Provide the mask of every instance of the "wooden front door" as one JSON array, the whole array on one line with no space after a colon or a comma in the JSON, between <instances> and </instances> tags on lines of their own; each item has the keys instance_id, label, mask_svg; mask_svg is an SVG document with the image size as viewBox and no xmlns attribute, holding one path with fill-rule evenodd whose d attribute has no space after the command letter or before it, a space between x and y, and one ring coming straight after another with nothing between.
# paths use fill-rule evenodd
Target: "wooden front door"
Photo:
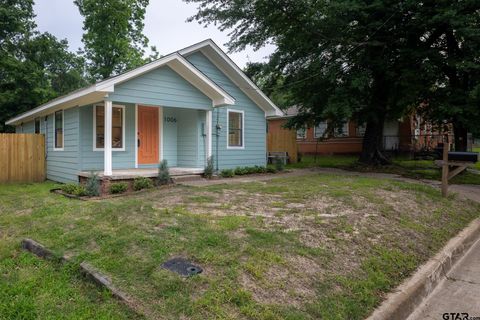
<instances>
[{"instance_id":1,"label":"wooden front door","mask_svg":"<svg viewBox=\"0 0 480 320\"><path fill-rule=\"evenodd\" d=\"M157 164L159 161L159 111L157 107L150 107L138 106L138 164Z\"/></svg>"}]
</instances>

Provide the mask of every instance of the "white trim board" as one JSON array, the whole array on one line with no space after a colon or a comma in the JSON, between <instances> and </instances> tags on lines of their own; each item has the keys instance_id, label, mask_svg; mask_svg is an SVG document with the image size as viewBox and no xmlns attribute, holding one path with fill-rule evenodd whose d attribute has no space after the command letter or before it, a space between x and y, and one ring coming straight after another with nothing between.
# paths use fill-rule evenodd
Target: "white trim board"
<instances>
[{"instance_id":1,"label":"white trim board","mask_svg":"<svg viewBox=\"0 0 480 320\"><path fill-rule=\"evenodd\" d=\"M134 143L135 151L134 149L135 159L135 168L138 168L138 104L135 104L135 124Z\"/></svg>"}]
</instances>

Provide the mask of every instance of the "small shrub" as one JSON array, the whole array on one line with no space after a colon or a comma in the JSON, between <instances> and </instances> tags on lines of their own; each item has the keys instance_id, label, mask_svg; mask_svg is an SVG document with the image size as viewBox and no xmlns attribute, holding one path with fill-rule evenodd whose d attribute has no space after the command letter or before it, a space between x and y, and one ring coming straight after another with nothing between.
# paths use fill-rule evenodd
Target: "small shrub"
<instances>
[{"instance_id":1,"label":"small shrub","mask_svg":"<svg viewBox=\"0 0 480 320\"><path fill-rule=\"evenodd\" d=\"M128 188L128 184L125 182L121 182L119 183L115 183L111 184L109 188L109 192L112 194L118 194L126 192Z\"/></svg>"},{"instance_id":2,"label":"small shrub","mask_svg":"<svg viewBox=\"0 0 480 320\"><path fill-rule=\"evenodd\" d=\"M92 172L90 176L88 178L85 184L86 194L89 196L98 196L100 193L100 179L97 173Z\"/></svg>"},{"instance_id":3,"label":"small shrub","mask_svg":"<svg viewBox=\"0 0 480 320\"><path fill-rule=\"evenodd\" d=\"M66 184L61 187L61 190L65 193L78 196L83 196L87 195L87 192L84 186L71 183L70 184Z\"/></svg>"},{"instance_id":4,"label":"small shrub","mask_svg":"<svg viewBox=\"0 0 480 320\"><path fill-rule=\"evenodd\" d=\"M207 160L207 164L204 170L204 177L210 179L212 178L214 170L214 161L212 156L209 156Z\"/></svg>"},{"instance_id":5,"label":"small shrub","mask_svg":"<svg viewBox=\"0 0 480 320\"><path fill-rule=\"evenodd\" d=\"M168 165L167 160L163 160L160 162L158 176L157 181L158 185L164 185L170 183L170 177Z\"/></svg>"},{"instance_id":6,"label":"small shrub","mask_svg":"<svg viewBox=\"0 0 480 320\"><path fill-rule=\"evenodd\" d=\"M257 171L256 167L245 167L244 170L246 174L253 174L257 173Z\"/></svg>"},{"instance_id":7,"label":"small shrub","mask_svg":"<svg viewBox=\"0 0 480 320\"><path fill-rule=\"evenodd\" d=\"M61 190L66 193L69 194L74 194L76 190L77 186L76 184L70 183L68 184L62 185Z\"/></svg>"},{"instance_id":8,"label":"small shrub","mask_svg":"<svg viewBox=\"0 0 480 320\"><path fill-rule=\"evenodd\" d=\"M277 157L274 158L274 164L276 171L283 171L285 166L284 161L283 159L277 156Z\"/></svg>"},{"instance_id":9,"label":"small shrub","mask_svg":"<svg viewBox=\"0 0 480 320\"><path fill-rule=\"evenodd\" d=\"M254 168L256 169L256 173L265 173L267 172L267 168L263 166L255 166Z\"/></svg>"},{"instance_id":10,"label":"small shrub","mask_svg":"<svg viewBox=\"0 0 480 320\"><path fill-rule=\"evenodd\" d=\"M153 183L151 179L150 178L142 177L137 177L136 179L135 177L133 184L133 188L135 191L139 191L139 190L151 188L153 187Z\"/></svg>"},{"instance_id":11,"label":"small shrub","mask_svg":"<svg viewBox=\"0 0 480 320\"><path fill-rule=\"evenodd\" d=\"M237 167L236 169L235 167L234 174L237 175L243 175L248 174L248 172L247 168L241 167Z\"/></svg>"},{"instance_id":12,"label":"small shrub","mask_svg":"<svg viewBox=\"0 0 480 320\"><path fill-rule=\"evenodd\" d=\"M225 169L220 172L220 175L225 178L230 178L234 177L235 173L236 172L232 169Z\"/></svg>"},{"instance_id":13,"label":"small shrub","mask_svg":"<svg viewBox=\"0 0 480 320\"><path fill-rule=\"evenodd\" d=\"M269 173L275 173L277 172L276 168L272 166L268 166L266 169L266 172Z\"/></svg>"}]
</instances>

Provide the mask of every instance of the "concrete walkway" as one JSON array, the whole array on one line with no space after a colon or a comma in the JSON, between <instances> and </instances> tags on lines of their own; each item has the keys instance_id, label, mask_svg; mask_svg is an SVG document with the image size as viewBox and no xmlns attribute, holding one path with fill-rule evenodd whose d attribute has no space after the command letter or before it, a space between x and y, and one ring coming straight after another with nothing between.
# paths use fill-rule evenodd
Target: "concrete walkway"
<instances>
[{"instance_id":1,"label":"concrete walkway","mask_svg":"<svg viewBox=\"0 0 480 320\"><path fill-rule=\"evenodd\" d=\"M456 318L451 316L447 318L442 317L444 313L469 313L468 320L476 317L480 317L480 240L478 240L457 263L455 267L449 272L445 278L415 312L411 314L408 320L415 320L426 319L430 320L447 319L467 319L463 316Z\"/></svg>"}]
</instances>

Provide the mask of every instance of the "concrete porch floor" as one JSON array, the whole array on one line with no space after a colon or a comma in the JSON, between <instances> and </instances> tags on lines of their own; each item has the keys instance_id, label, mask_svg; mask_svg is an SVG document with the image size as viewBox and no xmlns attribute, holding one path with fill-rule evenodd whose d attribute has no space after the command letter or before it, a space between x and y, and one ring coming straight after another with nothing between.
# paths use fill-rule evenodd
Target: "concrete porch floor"
<instances>
[{"instance_id":1,"label":"concrete porch floor","mask_svg":"<svg viewBox=\"0 0 480 320\"><path fill-rule=\"evenodd\" d=\"M110 176L111 180L120 180L133 179L140 176L143 177L156 177L158 174L158 168L133 168L131 169L118 169L112 170L112 176ZM202 174L204 170L203 168L189 168L177 167L169 168L170 175L173 177L179 176L198 175ZM78 174L81 177L88 177L92 174L90 171L83 171ZM103 171L95 171L99 177L103 177Z\"/></svg>"}]
</instances>

